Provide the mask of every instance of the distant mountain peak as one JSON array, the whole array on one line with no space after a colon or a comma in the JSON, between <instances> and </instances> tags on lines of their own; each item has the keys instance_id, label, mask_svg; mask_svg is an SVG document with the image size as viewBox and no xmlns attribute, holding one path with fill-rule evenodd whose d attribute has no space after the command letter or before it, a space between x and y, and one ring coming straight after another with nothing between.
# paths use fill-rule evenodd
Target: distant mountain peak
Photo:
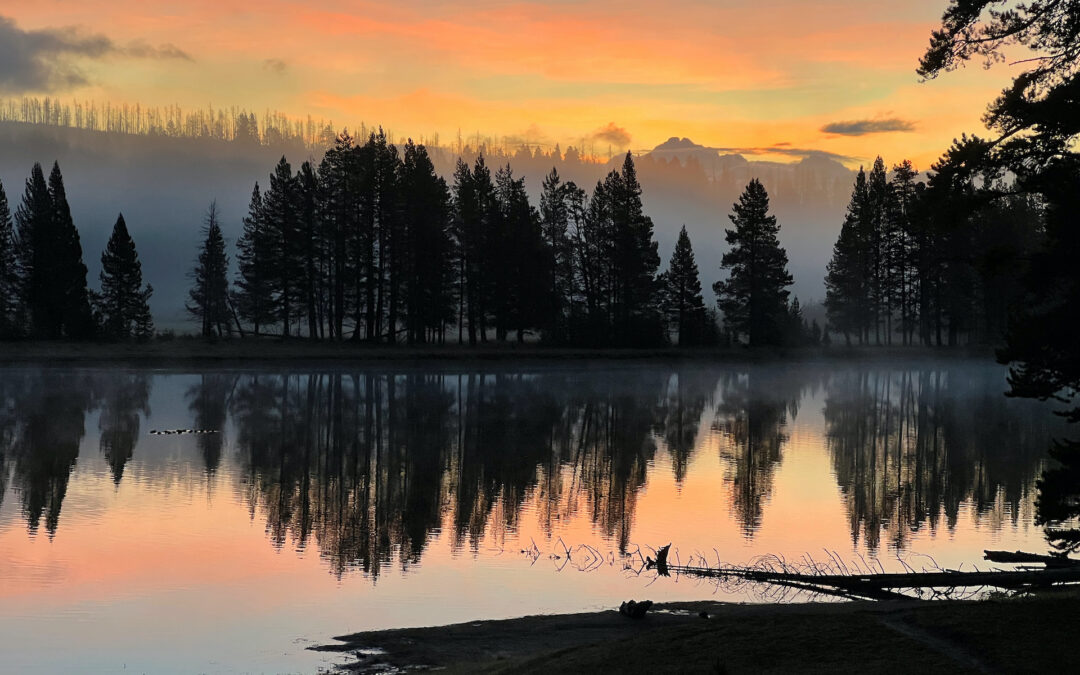
<instances>
[{"instance_id":1,"label":"distant mountain peak","mask_svg":"<svg viewBox=\"0 0 1080 675\"><path fill-rule=\"evenodd\" d=\"M685 137L681 138L673 136L666 141L660 144L654 148L653 152L660 151L674 151L697 150L709 150L711 149L695 143L690 139Z\"/></svg>"}]
</instances>

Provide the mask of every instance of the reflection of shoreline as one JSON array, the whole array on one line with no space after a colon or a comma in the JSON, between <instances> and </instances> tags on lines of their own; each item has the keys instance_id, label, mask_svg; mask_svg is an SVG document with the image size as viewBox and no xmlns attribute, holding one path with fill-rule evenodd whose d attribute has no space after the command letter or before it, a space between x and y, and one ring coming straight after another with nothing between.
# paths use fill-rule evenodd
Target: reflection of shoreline
<instances>
[{"instance_id":1,"label":"reflection of shoreline","mask_svg":"<svg viewBox=\"0 0 1080 675\"><path fill-rule=\"evenodd\" d=\"M90 366L123 363L153 367L201 365L216 368L250 367L262 363L316 364L330 366L390 361L399 367L413 361L436 366L441 362L507 362L513 366L566 360L608 362L667 362L671 361L749 363L825 361L830 363L842 362L845 367L857 364L887 361L893 366L907 364L913 367L935 362L944 366L968 363L978 366L992 366L995 354L990 349L974 347L947 351L918 347L864 347L742 348L659 348L639 349L546 347L534 344L496 343L475 346L450 344L442 346L372 345L350 341L339 343L273 338L222 340L211 342L187 336L145 343L5 342L0 364L50 365L75 364Z\"/></svg>"}]
</instances>

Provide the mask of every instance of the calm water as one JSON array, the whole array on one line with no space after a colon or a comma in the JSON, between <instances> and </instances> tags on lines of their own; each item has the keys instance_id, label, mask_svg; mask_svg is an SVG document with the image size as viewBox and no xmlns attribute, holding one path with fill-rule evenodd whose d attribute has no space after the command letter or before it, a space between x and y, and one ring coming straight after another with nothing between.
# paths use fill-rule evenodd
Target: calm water
<instances>
[{"instance_id":1,"label":"calm water","mask_svg":"<svg viewBox=\"0 0 1080 675\"><path fill-rule=\"evenodd\" d=\"M452 369L284 370L181 372L105 369L0 369L0 671L309 672L332 662L303 648L349 631L613 607L626 598L761 600L761 592L636 573L639 546L673 543L683 561L693 553L740 564L766 553L795 558L829 549L846 558L876 559L887 569L900 569L899 557L918 568L929 555L941 565L981 563L982 548L1045 550L1042 531L1033 525L1034 483L1058 424L1044 405L1004 398L1004 369L967 362L906 363L902 365L686 365L456 366ZM218 433L157 435L163 429L204 429Z\"/></svg>"}]
</instances>

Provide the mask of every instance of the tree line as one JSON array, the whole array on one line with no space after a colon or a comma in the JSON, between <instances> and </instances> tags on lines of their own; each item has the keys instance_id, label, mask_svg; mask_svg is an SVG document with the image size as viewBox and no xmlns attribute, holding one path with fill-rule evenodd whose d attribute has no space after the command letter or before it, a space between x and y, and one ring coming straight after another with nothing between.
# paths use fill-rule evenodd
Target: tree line
<instances>
[{"instance_id":1,"label":"tree line","mask_svg":"<svg viewBox=\"0 0 1080 675\"><path fill-rule=\"evenodd\" d=\"M970 342L1000 344L1006 335L1010 313L1024 293L1023 279L1031 256L1042 242L1042 204L1035 195L1011 193L1009 184L997 177L974 174L965 167L979 141L964 137L952 146L933 167L925 183L908 160L895 165L888 176L884 161L878 156L869 173L860 168L826 277L826 307L830 326L849 343L955 345L965 338Z\"/></svg>"},{"instance_id":2,"label":"tree line","mask_svg":"<svg viewBox=\"0 0 1080 675\"><path fill-rule=\"evenodd\" d=\"M40 164L34 164L21 200L13 215L4 188L0 182L0 338L85 339L99 337L114 339L148 339L154 332L148 301L154 289L142 283L141 264L122 214L118 217L105 251L101 255L100 292L88 288L79 233L73 221L59 165L55 163L47 180Z\"/></svg>"},{"instance_id":3,"label":"tree line","mask_svg":"<svg viewBox=\"0 0 1080 675\"><path fill-rule=\"evenodd\" d=\"M375 343L442 344L449 339L471 344L537 337L547 343L598 346L663 345L673 336L680 345L716 344L721 338L715 312L706 307L691 243L684 227L666 272L662 270L652 221L643 211L642 192L631 153L588 193L552 169L544 179L538 207L530 203L523 180L507 165L492 170L481 153L471 166L459 158L450 183L438 175L424 145L409 141L399 150L381 130L359 143L343 132L317 166L306 161L296 171L283 156L264 186L255 184L235 251L236 273L231 280L229 257L215 207L209 210L187 309L207 337L266 334ZM744 339L753 344L778 344L822 335L820 329L804 325L797 300L789 303L790 274L764 187L755 179L735 206L728 238L733 250L723 259L729 278L713 286L725 314L726 340Z\"/></svg>"}]
</instances>

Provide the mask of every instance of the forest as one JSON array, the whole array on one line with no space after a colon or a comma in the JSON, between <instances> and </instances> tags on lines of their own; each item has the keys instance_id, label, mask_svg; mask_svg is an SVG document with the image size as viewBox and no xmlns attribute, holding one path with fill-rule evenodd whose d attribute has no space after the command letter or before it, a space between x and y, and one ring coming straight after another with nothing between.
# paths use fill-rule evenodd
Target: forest
<instances>
[{"instance_id":1,"label":"forest","mask_svg":"<svg viewBox=\"0 0 1080 675\"><path fill-rule=\"evenodd\" d=\"M551 168L535 206L509 164L492 169L481 152L470 166L459 158L450 184L438 174L425 146L408 141L400 150L380 129L361 143L343 131L317 165L306 161L295 171L283 155L264 186L255 183L241 235L230 252L214 205L209 209L186 308L204 337L286 336L379 343L431 344L539 340L552 345L619 346L783 345L829 344L834 336L847 344L1002 345L1015 304L1022 300L1027 263L1043 243L1043 200L996 176L971 174L963 165L982 141L965 137L949 149L924 180L906 160L887 171L882 158L858 174L826 278L827 326L805 320L789 289L793 282L764 185L751 178L732 210L722 266L728 277L713 284L716 303L706 302L691 240L683 226L666 270L662 272L651 219L644 214L633 155L594 186L591 195ZM0 184L0 331L6 338L148 338L154 335L139 260L121 215L103 259L101 292L87 290L78 233L72 222L58 165L47 180L37 166L13 215Z\"/></svg>"}]
</instances>

